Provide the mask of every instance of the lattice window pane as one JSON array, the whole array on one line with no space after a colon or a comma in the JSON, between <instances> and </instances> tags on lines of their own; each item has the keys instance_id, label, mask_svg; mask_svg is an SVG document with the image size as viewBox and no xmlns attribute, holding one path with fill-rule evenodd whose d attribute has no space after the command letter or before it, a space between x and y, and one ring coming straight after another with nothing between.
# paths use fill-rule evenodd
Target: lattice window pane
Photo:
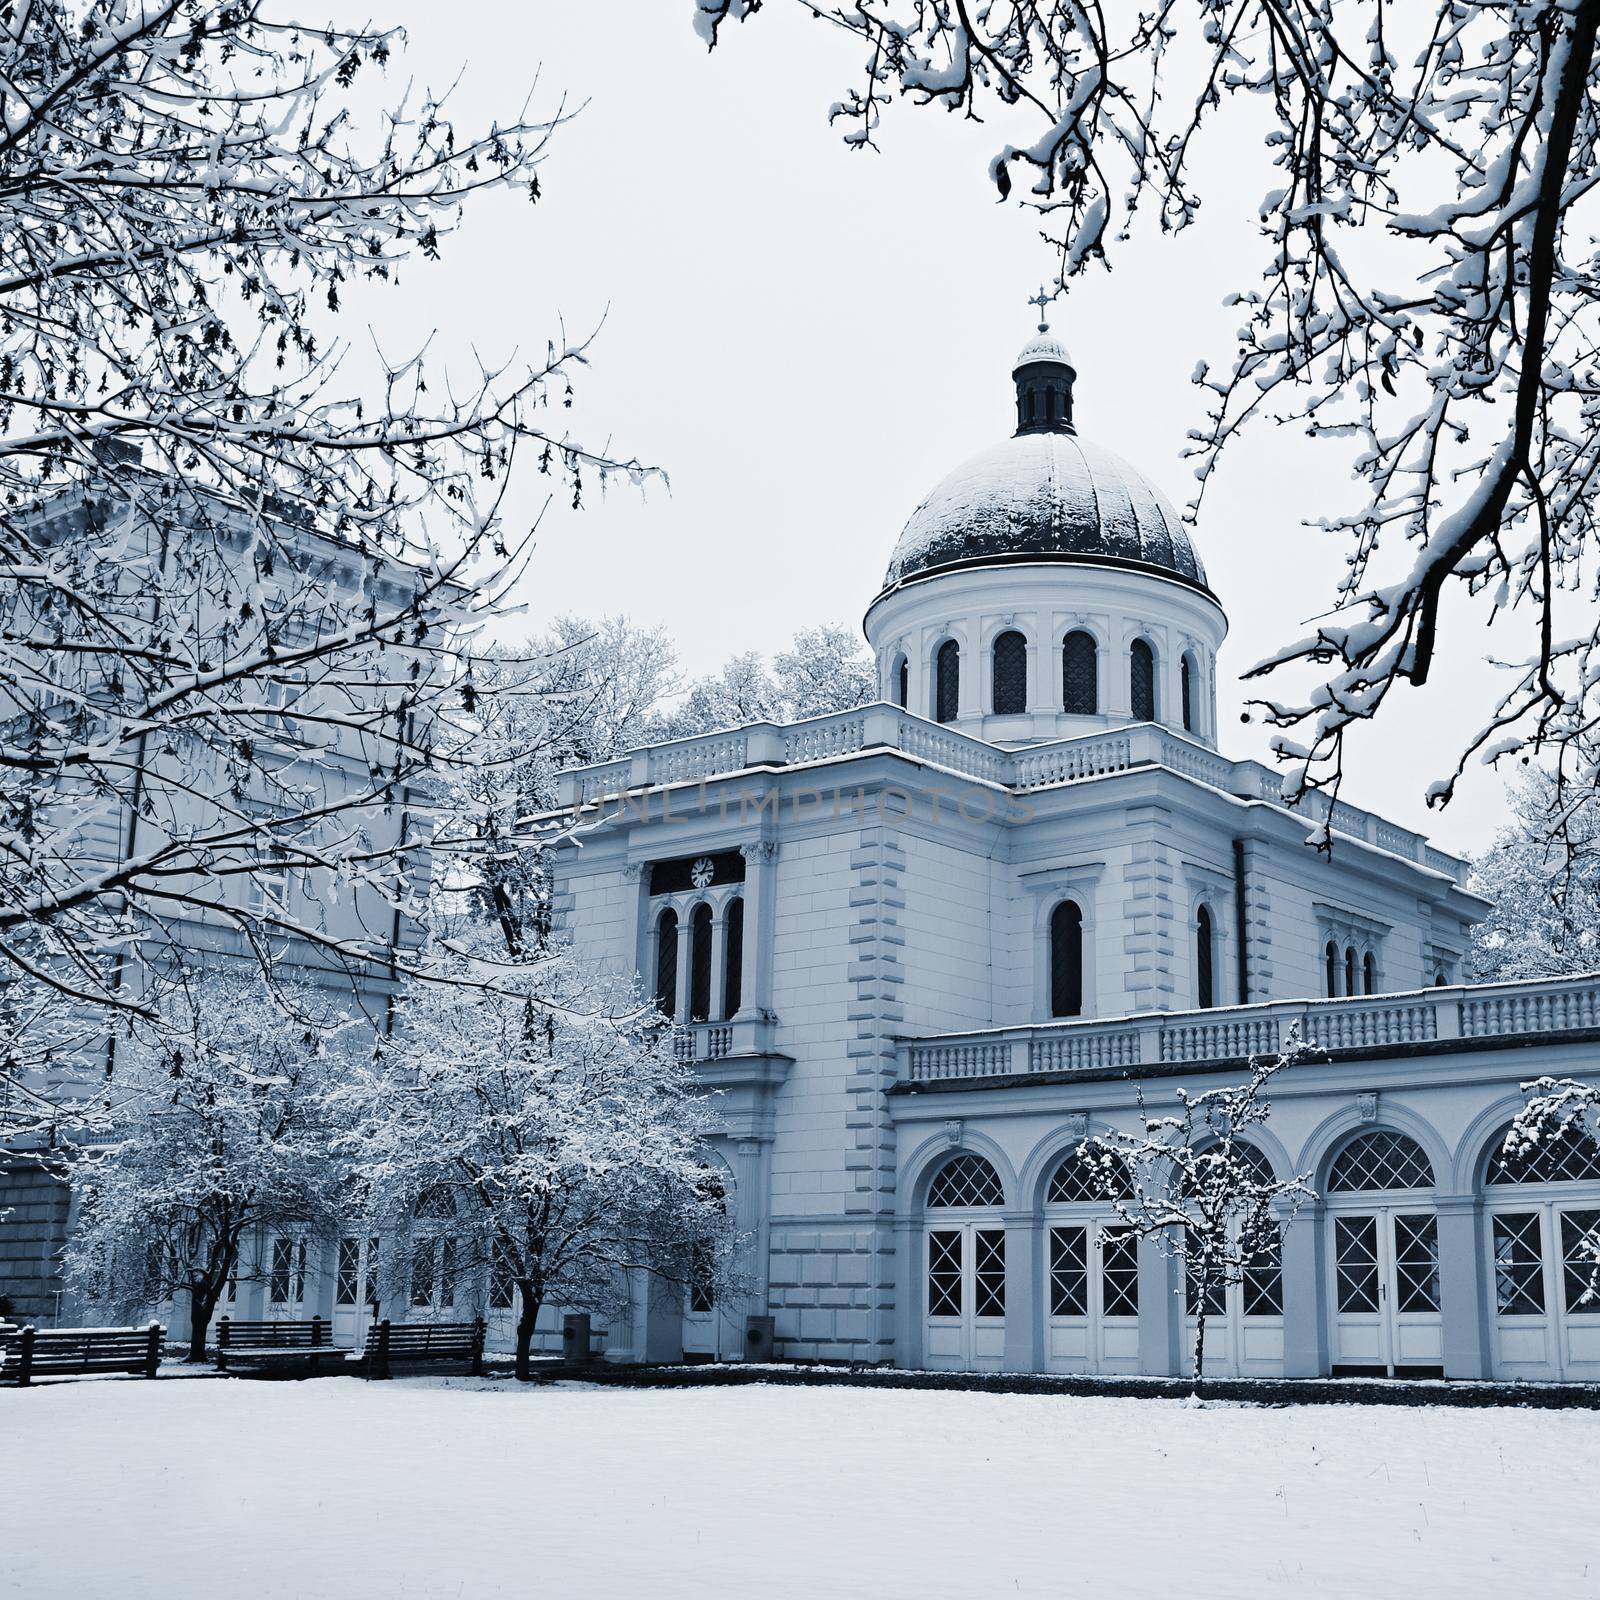
<instances>
[{"instance_id":1,"label":"lattice window pane","mask_svg":"<svg viewBox=\"0 0 1600 1600\"><path fill-rule=\"evenodd\" d=\"M959 713L959 686L960 672L959 645L953 640L947 640L939 649L935 658L936 680L935 714L937 722L946 723L955 721Z\"/></svg>"},{"instance_id":2,"label":"lattice window pane","mask_svg":"<svg viewBox=\"0 0 1600 1600\"><path fill-rule=\"evenodd\" d=\"M337 1249L335 1304L342 1307L352 1307L357 1304L360 1272L360 1245L357 1239L344 1237L339 1239Z\"/></svg>"},{"instance_id":3,"label":"lattice window pane","mask_svg":"<svg viewBox=\"0 0 1600 1600\"><path fill-rule=\"evenodd\" d=\"M1190 1259L1185 1273L1186 1285L1186 1311L1189 1316L1196 1316L1200 1297L1200 1276L1197 1263ZM1207 1297L1207 1317L1220 1317L1226 1314L1226 1284L1221 1277L1214 1274Z\"/></svg>"},{"instance_id":4,"label":"lattice window pane","mask_svg":"<svg viewBox=\"0 0 1600 1600\"><path fill-rule=\"evenodd\" d=\"M1494 1184L1600 1181L1600 1147L1582 1128L1570 1127L1526 1151L1506 1153L1504 1135L1497 1141L1496 1152L1491 1161L1487 1181Z\"/></svg>"},{"instance_id":5,"label":"lattice window pane","mask_svg":"<svg viewBox=\"0 0 1600 1600\"><path fill-rule=\"evenodd\" d=\"M1083 1226L1051 1228L1049 1235L1050 1263L1050 1316L1055 1317L1081 1317L1088 1314L1087 1228Z\"/></svg>"},{"instance_id":6,"label":"lattice window pane","mask_svg":"<svg viewBox=\"0 0 1600 1600\"><path fill-rule=\"evenodd\" d=\"M1379 1284L1377 1218L1370 1216L1335 1219L1336 1300L1340 1313L1376 1313L1379 1308Z\"/></svg>"},{"instance_id":7,"label":"lattice window pane","mask_svg":"<svg viewBox=\"0 0 1600 1600\"><path fill-rule=\"evenodd\" d=\"M1524 1213L1497 1213L1492 1218L1497 1308L1500 1315L1524 1315L1541 1314L1545 1311L1541 1220L1538 1212Z\"/></svg>"},{"instance_id":8,"label":"lattice window pane","mask_svg":"<svg viewBox=\"0 0 1600 1600\"><path fill-rule=\"evenodd\" d=\"M1564 1301L1566 1313L1600 1315L1600 1210L1572 1210L1561 1213L1561 1235L1563 1258Z\"/></svg>"},{"instance_id":9,"label":"lattice window pane","mask_svg":"<svg viewBox=\"0 0 1600 1600\"><path fill-rule=\"evenodd\" d=\"M959 1230L940 1231L929 1233L928 1312L929 1316L960 1316L962 1312L962 1236Z\"/></svg>"},{"instance_id":10,"label":"lattice window pane","mask_svg":"<svg viewBox=\"0 0 1600 1600\"><path fill-rule=\"evenodd\" d=\"M293 1243L291 1239L279 1237L273 1240L272 1262L269 1280L269 1302L274 1305L288 1304L290 1300L293 1277Z\"/></svg>"},{"instance_id":11,"label":"lattice window pane","mask_svg":"<svg viewBox=\"0 0 1600 1600\"><path fill-rule=\"evenodd\" d=\"M1439 1309L1438 1259L1436 1219L1432 1216L1398 1216L1394 1217L1397 1306L1400 1312L1436 1313Z\"/></svg>"},{"instance_id":12,"label":"lattice window pane","mask_svg":"<svg viewBox=\"0 0 1600 1600\"><path fill-rule=\"evenodd\" d=\"M1081 909L1073 901L1064 901L1053 910L1050 921L1050 969L1051 1015L1055 1017L1072 1017L1082 1014L1083 994L1083 934Z\"/></svg>"},{"instance_id":13,"label":"lattice window pane","mask_svg":"<svg viewBox=\"0 0 1600 1600\"><path fill-rule=\"evenodd\" d=\"M959 1208L998 1207L1004 1204L1003 1186L993 1166L982 1157L971 1154L962 1154L954 1157L942 1168L931 1186L927 1203L929 1208Z\"/></svg>"},{"instance_id":14,"label":"lattice window pane","mask_svg":"<svg viewBox=\"0 0 1600 1600\"><path fill-rule=\"evenodd\" d=\"M492 1264L489 1285L489 1304L492 1310L507 1310L513 1306L515 1297L515 1285L512 1263L501 1248L497 1247Z\"/></svg>"},{"instance_id":15,"label":"lattice window pane","mask_svg":"<svg viewBox=\"0 0 1600 1600\"><path fill-rule=\"evenodd\" d=\"M444 1307L453 1307L455 1303L458 1267L459 1245L455 1238L446 1236L441 1242L439 1284L439 1306Z\"/></svg>"},{"instance_id":16,"label":"lattice window pane","mask_svg":"<svg viewBox=\"0 0 1600 1600\"><path fill-rule=\"evenodd\" d=\"M1431 1188L1434 1180L1430 1162L1420 1146L1406 1135L1380 1129L1360 1136L1347 1145L1335 1162L1330 1177L1331 1192L1361 1192L1406 1189Z\"/></svg>"},{"instance_id":17,"label":"lattice window pane","mask_svg":"<svg viewBox=\"0 0 1600 1600\"><path fill-rule=\"evenodd\" d=\"M1047 1203L1104 1202L1111 1198L1132 1199L1134 1190L1131 1175L1125 1162L1111 1152L1093 1151L1086 1157L1073 1150L1063 1159L1052 1177L1047 1194Z\"/></svg>"},{"instance_id":18,"label":"lattice window pane","mask_svg":"<svg viewBox=\"0 0 1600 1600\"><path fill-rule=\"evenodd\" d=\"M714 1261L711 1251L702 1244L694 1248L691 1257L688 1308L691 1313L703 1315L711 1313L714 1308Z\"/></svg>"},{"instance_id":19,"label":"lattice window pane","mask_svg":"<svg viewBox=\"0 0 1600 1600\"><path fill-rule=\"evenodd\" d=\"M1063 706L1067 714L1092 715L1098 713L1097 646L1093 636L1078 630L1066 636L1063 647Z\"/></svg>"},{"instance_id":20,"label":"lattice window pane","mask_svg":"<svg viewBox=\"0 0 1600 1600\"><path fill-rule=\"evenodd\" d=\"M1155 667L1152 649L1145 640L1134 640L1130 650L1130 690L1132 715L1136 721L1155 721Z\"/></svg>"},{"instance_id":21,"label":"lattice window pane","mask_svg":"<svg viewBox=\"0 0 1600 1600\"><path fill-rule=\"evenodd\" d=\"M1127 1229L1108 1230L1102 1235L1102 1315L1107 1316L1138 1316L1138 1301L1137 1240L1132 1231Z\"/></svg>"},{"instance_id":22,"label":"lattice window pane","mask_svg":"<svg viewBox=\"0 0 1600 1600\"><path fill-rule=\"evenodd\" d=\"M1281 1316L1283 1312L1282 1291L1282 1247L1281 1234L1275 1230L1265 1238L1246 1266L1242 1282L1243 1312L1245 1316Z\"/></svg>"},{"instance_id":23,"label":"lattice window pane","mask_svg":"<svg viewBox=\"0 0 1600 1600\"><path fill-rule=\"evenodd\" d=\"M736 898L728 905L725 922L724 991L724 1018L732 1018L742 1006L742 958L744 931L744 903L742 898Z\"/></svg>"},{"instance_id":24,"label":"lattice window pane","mask_svg":"<svg viewBox=\"0 0 1600 1600\"><path fill-rule=\"evenodd\" d=\"M993 707L996 715L1011 715L1024 713L1027 709L1027 645L1023 635L1015 631L1007 631L998 636L993 645Z\"/></svg>"},{"instance_id":25,"label":"lattice window pane","mask_svg":"<svg viewBox=\"0 0 1600 1600\"><path fill-rule=\"evenodd\" d=\"M413 1307L422 1308L431 1306L434 1292L434 1275L436 1239L422 1238L415 1241L412 1249L411 1290L410 1299Z\"/></svg>"},{"instance_id":26,"label":"lattice window pane","mask_svg":"<svg viewBox=\"0 0 1600 1600\"><path fill-rule=\"evenodd\" d=\"M678 920L675 912L666 910L657 923L657 951L655 997L658 1009L668 1018L674 1018L676 1011Z\"/></svg>"},{"instance_id":27,"label":"lattice window pane","mask_svg":"<svg viewBox=\"0 0 1600 1600\"><path fill-rule=\"evenodd\" d=\"M1005 1309L1005 1234L1003 1229L984 1230L975 1232L974 1312L977 1317L1003 1317Z\"/></svg>"},{"instance_id":28,"label":"lattice window pane","mask_svg":"<svg viewBox=\"0 0 1600 1600\"><path fill-rule=\"evenodd\" d=\"M712 962L712 914L710 906L701 901L692 911L690 929L690 1021L706 1021L710 1016Z\"/></svg>"},{"instance_id":29,"label":"lattice window pane","mask_svg":"<svg viewBox=\"0 0 1600 1600\"><path fill-rule=\"evenodd\" d=\"M366 1279L366 1302L369 1307L376 1310L379 1304L380 1250L380 1239L375 1236L367 1240Z\"/></svg>"}]
</instances>

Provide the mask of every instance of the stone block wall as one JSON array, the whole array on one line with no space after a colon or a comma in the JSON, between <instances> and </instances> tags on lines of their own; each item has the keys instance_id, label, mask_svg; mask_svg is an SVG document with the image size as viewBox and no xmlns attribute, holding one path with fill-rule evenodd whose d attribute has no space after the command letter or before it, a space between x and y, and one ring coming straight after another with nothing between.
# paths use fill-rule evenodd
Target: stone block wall
<instances>
[{"instance_id":1,"label":"stone block wall","mask_svg":"<svg viewBox=\"0 0 1600 1600\"><path fill-rule=\"evenodd\" d=\"M61 1282L58 1256L66 1237L70 1198L68 1187L35 1163L23 1160L0 1166L0 1296L10 1303L10 1321L55 1326L61 1301Z\"/></svg>"}]
</instances>

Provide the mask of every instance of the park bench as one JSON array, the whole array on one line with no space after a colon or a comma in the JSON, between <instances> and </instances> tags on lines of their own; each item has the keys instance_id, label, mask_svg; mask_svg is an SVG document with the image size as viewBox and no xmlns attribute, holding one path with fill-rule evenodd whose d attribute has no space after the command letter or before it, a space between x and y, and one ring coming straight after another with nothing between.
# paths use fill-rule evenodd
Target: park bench
<instances>
[{"instance_id":1,"label":"park bench","mask_svg":"<svg viewBox=\"0 0 1600 1600\"><path fill-rule=\"evenodd\" d=\"M215 1353L218 1371L227 1371L230 1364L263 1368L308 1368L314 1373L323 1360L342 1360L354 1354L352 1350L332 1344L331 1322L318 1316L303 1320L243 1321L224 1316L218 1324Z\"/></svg>"},{"instance_id":2,"label":"park bench","mask_svg":"<svg viewBox=\"0 0 1600 1600\"><path fill-rule=\"evenodd\" d=\"M0 1382L24 1386L41 1377L69 1377L99 1373L129 1373L154 1378L163 1352L165 1329L156 1322L144 1327L51 1329L42 1330L29 1326L0 1342Z\"/></svg>"},{"instance_id":3,"label":"park bench","mask_svg":"<svg viewBox=\"0 0 1600 1600\"><path fill-rule=\"evenodd\" d=\"M366 1377L381 1379L391 1377L391 1367L400 1366L411 1368L436 1365L463 1365L474 1375L481 1374L486 1325L482 1319L461 1323L424 1322L396 1323L383 1319L368 1329L363 1365Z\"/></svg>"}]
</instances>

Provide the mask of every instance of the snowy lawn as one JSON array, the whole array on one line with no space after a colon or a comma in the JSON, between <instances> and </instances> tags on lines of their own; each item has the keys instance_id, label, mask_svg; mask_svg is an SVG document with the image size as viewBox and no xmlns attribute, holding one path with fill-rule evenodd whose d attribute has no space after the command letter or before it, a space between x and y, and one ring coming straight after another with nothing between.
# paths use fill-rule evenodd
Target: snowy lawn
<instances>
[{"instance_id":1,"label":"snowy lawn","mask_svg":"<svg viewBox=\"0 0 1600 1600\"><path fill-rule=\"evenodd\" d=\"M1196 1411L1168 1401L767 1386L658 1391L437 1380L79 1383L0 1393L5 1481L0 1591L47 1600L211 1600L215 1597L536 1597L819 1597L1185 1596L1466 1596L1600 1595L1600 1413L1575 1411L1210 1406Z\"/></svg>"}]
</instances>

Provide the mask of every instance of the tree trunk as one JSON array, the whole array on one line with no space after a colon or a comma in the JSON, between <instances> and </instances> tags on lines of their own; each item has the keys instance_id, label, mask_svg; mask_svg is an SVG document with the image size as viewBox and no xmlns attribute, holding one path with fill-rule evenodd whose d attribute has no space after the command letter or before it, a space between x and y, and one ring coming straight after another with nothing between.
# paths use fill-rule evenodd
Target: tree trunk
<instances>
[{"instance_id":1,"label":"tree trunk","mask_svg":"<svg viewBox=\"0 0 1600 1600\"><path fill-rule=\"evenodd\" d=\"M191 1285L190 1292L190 1346L186 1360L191 1363L203 1363L206 1359L207 1330L221 1291L221 1283L214 1287L199 1292Z\"/></svg>"},{"instance_id":2,"label":"tree trunk","mask_svg":"<svg viewBox=\"0 0 1600 1600\"><path fill-rule=\"evenodd\" d=\"M1192 1398L1200 1398L1203 1369L1204 1345L1210 1280L1209 1275L1201 1280L1197 1301L1196 1328L1192 1358Z\"/></svg>"},{"instance_id":3,"label":"tree trunk","mask_svg":"<svg viewBox=\"0 0 1600 1600\"><path fill-rule=\"evenodd\" d=\"M515 1377L518 1381L529 1381L531 1377L531 1342L543 1296L537 1295L530 1284L522 1282L518 1284L520 1314L516 1332Z\"/></svg>"}]
</instances>

